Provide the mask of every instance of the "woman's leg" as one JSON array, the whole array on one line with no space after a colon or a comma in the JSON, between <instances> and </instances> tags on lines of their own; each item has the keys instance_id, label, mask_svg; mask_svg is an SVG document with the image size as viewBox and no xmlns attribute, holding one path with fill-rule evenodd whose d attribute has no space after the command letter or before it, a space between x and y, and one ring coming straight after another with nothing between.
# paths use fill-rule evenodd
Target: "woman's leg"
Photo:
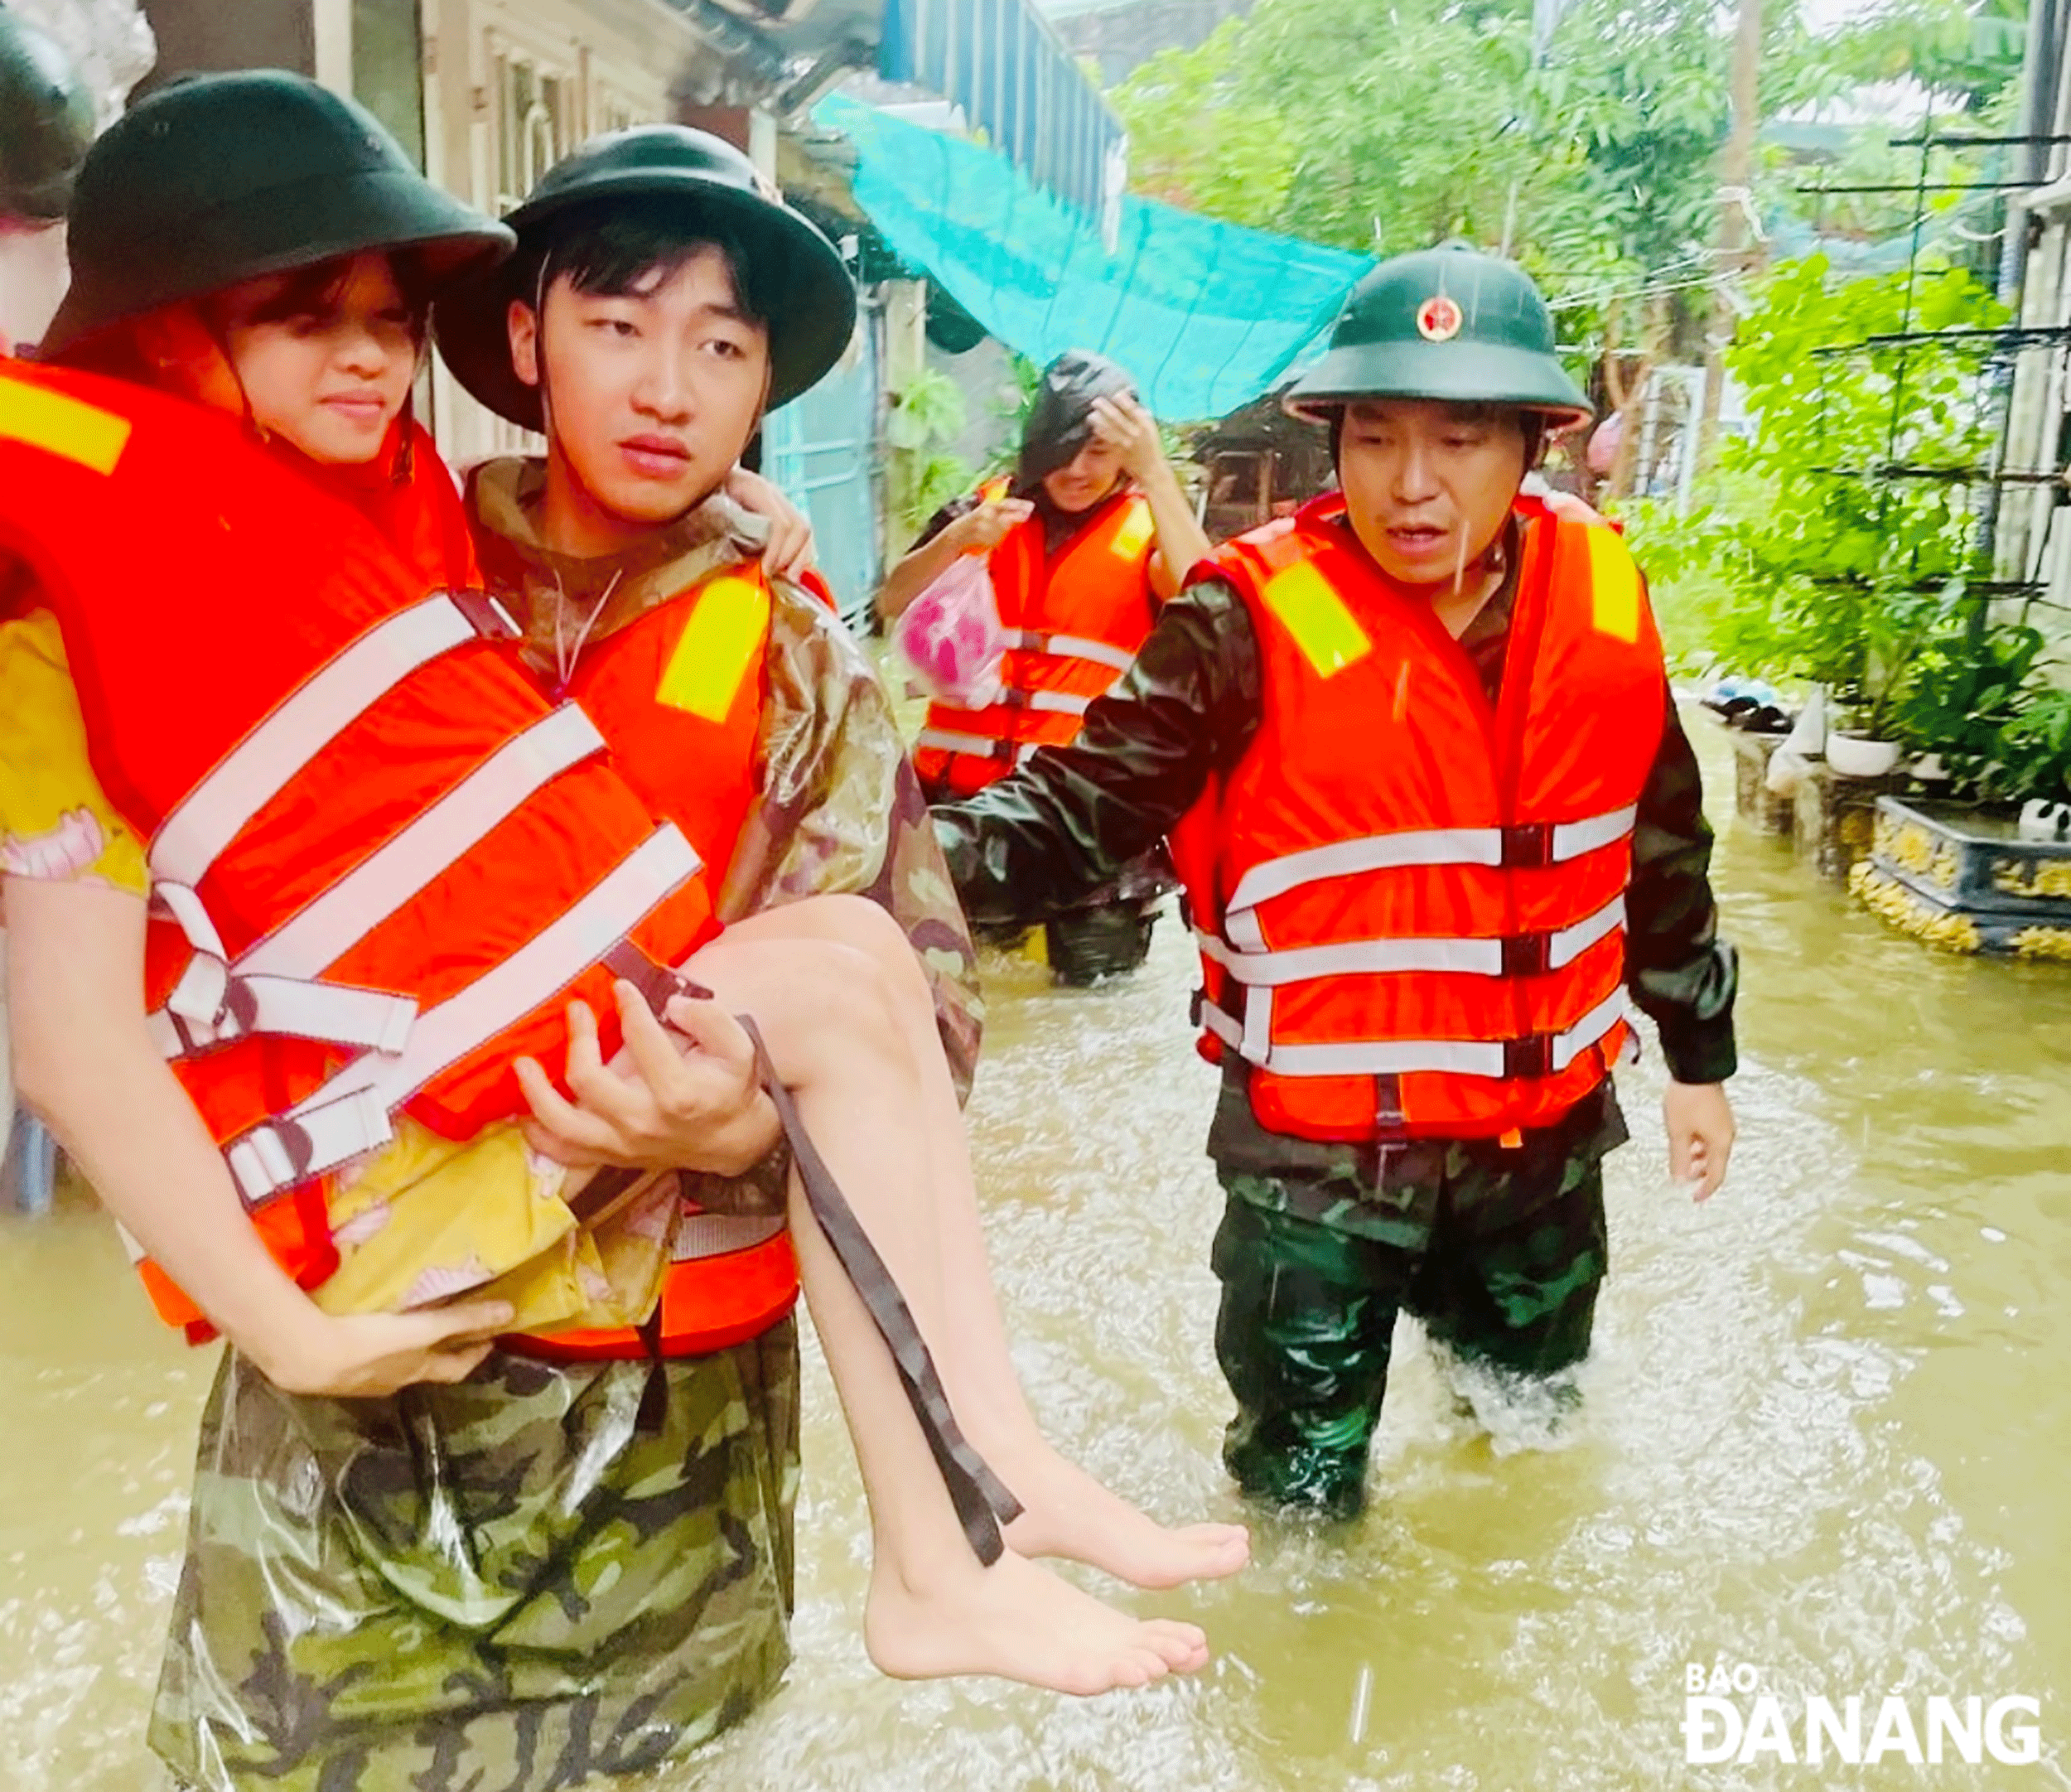
<instances>
[{"instance_id":1,"label":"woman's leg","mask_svg":"<svg viewBox=\"0 0 2071 1792\"><path fill-rule=\"evenodd\" d=\"M882 1336L813 1216L794 1175L789 1215L806 1295L841 1397L869 1500L874 1549L864 1634L871 1658L886 1673L912 1678L986 1672L1078 1694L1139 1684L1205 1662L1205 1639L1192 1625L1133 1619L1083 1593L1010 1548L988 1568L973 1553ZM899 1026L884 977L871 958L834 940L741 927L698 954L685 968L733 1008L755 1017L815 1142L930 1340L943 1337L945 1278L926 1203L910 1197L914 1183L926 1177L923 1078Z\"/></svg>"},{"instance_id":2,"label":"woman's leg","mask_svg":"<svg viewBox=\"0 0 2071 1792\"><path fill-rule=\"evenodd\" d=\"M886 1196L902 1210L924 1205L924 1242L932 1243L931 1261L921 1267L940 1312L940 1328L923 1323L953 1408L967 1436L1026 1507L1005 1534L1015 1549L1026 1555L1057 1555L1087 1563L1141 1587L1158 1587L1232 1573L1248 1560L1248 1535L1240 1525L1200 1524L1170 1530L1159 1525L1057 1452L1045 1439L1028 1408L1014 1369L985 1251L963 1120L944 1057L927 978L902 930L884 909L859 896L812 898L736 924L727 936L741 941L810 935L848 947L876 964L899 1030L920 1079L925 1157L910 1173L891 1180ZM865 1206L861 1192L844 1186L871 1234L900 1220ZM915 1140L904 1144L906 1162L914 1162Z\"/></svg>"}]
</instances>

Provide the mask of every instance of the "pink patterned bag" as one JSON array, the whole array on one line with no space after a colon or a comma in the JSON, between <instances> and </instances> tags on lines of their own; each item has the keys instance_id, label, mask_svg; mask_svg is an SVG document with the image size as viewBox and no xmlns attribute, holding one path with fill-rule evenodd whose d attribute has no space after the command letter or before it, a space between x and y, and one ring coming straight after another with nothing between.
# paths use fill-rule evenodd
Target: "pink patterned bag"
<instances>
[{"instance_id":1,"label":"pink patterned bag","mask_svg":"<svg viewBox=\"0 0 2071 1792\"><path fill-rule=\"evenodd\" d=\"M966 554L961 557L915 597L894 624L891 640L926 694L970 708L982 708L997 698L1002 688L999 677L1006 646L986 557Z\"/></svg>"}]
</instances>

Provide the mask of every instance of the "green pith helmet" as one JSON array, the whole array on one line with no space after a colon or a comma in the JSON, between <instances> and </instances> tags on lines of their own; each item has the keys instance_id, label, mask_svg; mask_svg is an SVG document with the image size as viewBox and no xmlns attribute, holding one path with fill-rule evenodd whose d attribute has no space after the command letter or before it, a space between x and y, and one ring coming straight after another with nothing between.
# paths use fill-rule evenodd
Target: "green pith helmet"
<instances>
[{"instance_id":1,"label":"green pith helmet","mask_svg":"<svg viewBox=\"0 0 2071 1792\"><path fill-rule=\"evenodd\" d=\"M551 168L508 222L518 234L520 254L497 273L461 283L435 306L435 331L439 350L461 384L493 412L530 430L543 428L539 389L519 379L510 359L506 316L514 298L535 302L540 260L563 229L614 207L644 200L674 200L693 223L706 219L738 244L746 265L741 271L749 301L768 325L771 384L768 403L772 409L812 387L838 362L851 339L857 312L856 288L839 254L814 225L784 204L741 151L714 135L680 125L634 126L592 139Z\"/></svg>"},{"instance_id":2,"label":"green pith helmet","mask_svg":"<svg viewBox=\"0 0 2071 1792\"><path fill-rule=\"evenodd\" d=\"M193 77L171 83L134 107L95 142L80 172L70 210L70 287L40 350L45 359L56 358L115 325L241 282L372 250L417 250L439 279L509 254L512 234L426 181L384 128L358 104L286 70L254 70Z\"/></svg>"},{"instance_id":3,"label":"green pith helmet","mask_svg":"<svg viewBox=\"0 0 2071 1792\"><path fill-rule=\"evenodd\" d=\"M64 215L77 172L93 139L94 120L91 96L64 51L49 35L17 13L0 7L0 215L50 222Z\"/></svg>"},{"instance_id":4,"label":"green pith helmet","mask_svg":"<svg viewBox=\"0 0 2071 1792\"><path fill-rule=\"evenodd\" d=\"M1364 398L1398 398L1501 403L1546 414L1549 427L1562 429L1589 419L1592 407L1557 358L1552 316L1530 277L1514 263L1458 244L1390 258L1356 283L1338 316L1326 354L1289 389L1282 402L1290 414L1325 423L1345 403Z\"/></svg>"}]
</instances>

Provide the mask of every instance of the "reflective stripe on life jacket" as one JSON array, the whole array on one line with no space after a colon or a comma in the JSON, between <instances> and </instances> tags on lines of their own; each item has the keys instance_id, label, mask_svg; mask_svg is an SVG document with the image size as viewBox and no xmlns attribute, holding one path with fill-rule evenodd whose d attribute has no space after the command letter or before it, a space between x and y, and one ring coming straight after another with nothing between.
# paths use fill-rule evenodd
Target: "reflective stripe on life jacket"
<instances>
[{"instance_id":1,"label":"reflective stripe on life jacket","mask_svg":"<svg viewBox=\"0 0 2071 1792\"><path fill-rule=\"evenodd\" d=\"M615 766L654 814L678 826L707 865L715 886L724 880L744 824L761 793L761 737L774 596L760 562L746 562L719 571L582 650L567 689L610 738ZM564 1362L688 1356L725 1348L759 1335L790 1311L799 1292L796 1258L782 1219L743 1218L686 1210L677 1222L657 1315L648 1326L568 1331L508 1340L524 1353Z\"/></svg>"},{"instance_id":2,"label":"reflective stripe on life jacket","mask_svg":"<svg viewBox=\"0 0 2071 1792\"><path fill-rule=\"evenodd\" d=\"M1638 801L1660 742L1666 676L1639 573L1617 534L1519 506L1523 554L1499 703L1491 707L1473 663L1425 605L1383 579L1346 527L1335 493L1219 551L1214 566L1243 593L1258 633L1265 686L1262 728L1225 786L1210 790L1172 838L1203 953L1203 1051L1243 1057L1254 1110L1267 1128L1308 1138L1499 1137L1552 1122L1601 1080L1624 1039L1624 900Z\"/></svg>"},{"instance_id":3,"label":"reflective stripe on life jacket","mask_svg":"<svg viewBox=\"0 0 2071 1792\"><path fill-rule=\"evenodd\" d=\"M282 1267L311 1287L336 1263L314 1178L390 1138L396 1108L454 1138L525 1110L509 1062L525 1054L554 1069L565 1046L564 1002L584 998L612 1030L610 956L629 948L640 964L673 965L717 930L693 847L597 756L602 739L578 710L555 710L513 662L494 611L469 593L434 593L354 507L256 445L236 420L126 384L55 369L9 367L0 377L0 543L28 563L64 633L96 773L113 802L147 839L161 925L148 993L158 1032Z\"/></svg>"},{"instance_id":4,"label":"reflective stripe on life jacket","mask_svg":"<svg viewBox=\"0 0 2071 1792\"><path fill-rule=\"evenodd\" d=\"M1103 502L1053 560L1045 554L1044 519L1034 514L1018 525L992 550L988 563L997 607L1007 645L1001 674L1002 698L974 712L942 701L931 703L915 744L915 766L932 796L969 795L997 780L1041 746L1067 743L1076 737L1088 708L1126 672L1155 621L1156 605L1148 574L1156 534L1149 505L1140 495L1126 491ZM981 500L997 493L990 485L980 491Z\"/></svg>"}]
</instances>

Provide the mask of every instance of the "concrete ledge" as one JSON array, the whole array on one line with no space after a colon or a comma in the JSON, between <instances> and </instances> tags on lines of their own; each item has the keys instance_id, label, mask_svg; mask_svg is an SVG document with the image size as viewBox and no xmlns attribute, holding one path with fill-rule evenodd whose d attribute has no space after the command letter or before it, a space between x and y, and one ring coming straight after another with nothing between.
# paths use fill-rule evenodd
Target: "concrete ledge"
<instances>
[{"instance_id":1,"label":"concrete ledge","mask_svg":"<svg viewBox=\"0 0 2071 1792\"><path fill-rule=\"evenodd\" d=\"M1895 775L1876 779L1856 778L1837 774L1823 762L1813 762L1800 779L1794 800L1793 833L1798 856L1822 877L1837 883L1847 883L1855 864L1871 854L1879 799L1902 787L1905 780Z\"/></svg>"},{"instance_id":2,"label":"concrete ledge","mask_svg":"<svg viewBox=\"0 0 2071 1792\"><path fill-rule=\"evenodd\" d=\"M1731 745L1735 757L1735 799L1736 816L1750 824L1756 833L1780 837L1792 833L1793 806L1791 798L1778 796L1766 788L1765 780L1769 762L1785 737L1772 734L1755 734L1728 727L1714 717Z\"/></svg>"}]
</instances>

